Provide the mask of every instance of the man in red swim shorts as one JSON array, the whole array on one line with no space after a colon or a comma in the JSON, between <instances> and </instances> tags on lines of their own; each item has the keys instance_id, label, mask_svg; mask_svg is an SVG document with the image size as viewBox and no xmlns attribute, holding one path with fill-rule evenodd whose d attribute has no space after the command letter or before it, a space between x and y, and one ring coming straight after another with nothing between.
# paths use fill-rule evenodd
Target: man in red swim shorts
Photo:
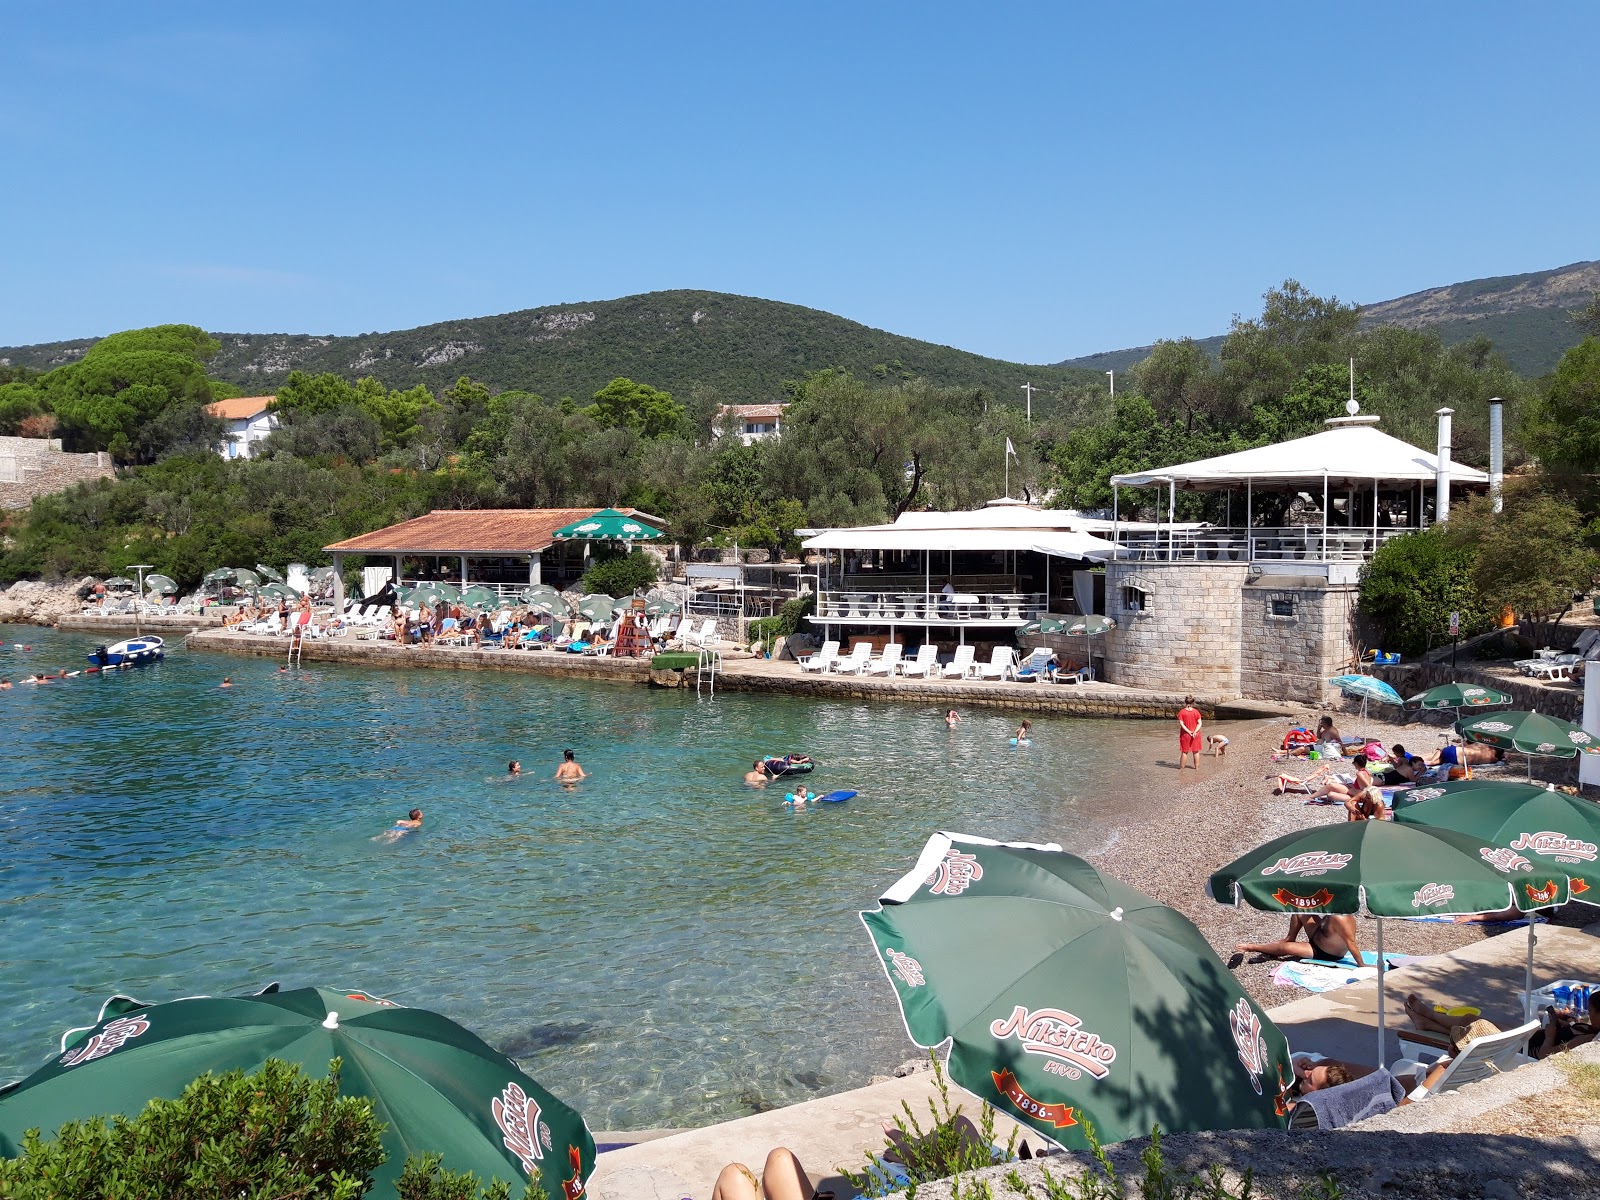
<instances>
[{"instance_id":1,"label":"man in red swim shorts","mask_svg":"<svg viewBox=\"0 0 1600 1200\"><path fill-rule=\"evenodd\" d=\"M1202 724L1202 715L1196 707L1192 696L1186 696L1182 707L1177 715L1179 727L1179 771L1183 769L1186 757L1190 760L1190 764L1198 773L1198 756L1202 746L1201 728Z\"/></svg>"}]
</instances>

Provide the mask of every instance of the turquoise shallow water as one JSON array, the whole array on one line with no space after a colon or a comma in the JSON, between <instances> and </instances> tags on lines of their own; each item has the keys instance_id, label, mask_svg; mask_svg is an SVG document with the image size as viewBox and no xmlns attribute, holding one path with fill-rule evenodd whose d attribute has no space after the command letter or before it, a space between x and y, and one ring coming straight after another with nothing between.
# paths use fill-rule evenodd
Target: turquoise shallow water
<instances>
[{"instance_id":1,"label":"turquoise shallow water","mask_svg":"<svg viewBox=\"0 0 1600 1200\"><path fill-rule=\"evenodd\" d=\"M856 913L910 866L928 833L942 829L1096 849L1131 815L1115 801L1114 764L1166 749L1165 726L1040 718L1032 748L1007 747L1015 719L973 710L953 734L933 706L822 703L727 692L710 701L676 692L500 673L366 670L315 666L280 675L275 662L188 653L179 648L159 667L0 692L0 871L0 1081L30 1072L48 1058L63 1027L91 1023L103 998L117 991L150 1000L252 990L270 981L358 988L447 1013L514 1055L600 1129L695 1124L843 1089L915 1055ZM741 774L759 752L808 751L821 762L811 786L858 788L857 800L797 814L781 809L782 788L746 789ZM80 666L91 636L0 626L5 641L34 647L0 651L0 675ZM370 840L414 804L426 810L426 829L389 844ZM567 745L593 776L570 791L549 780ZM505 780L508 759L519 758L529 778Z\"/></svg>"}]
</instances>

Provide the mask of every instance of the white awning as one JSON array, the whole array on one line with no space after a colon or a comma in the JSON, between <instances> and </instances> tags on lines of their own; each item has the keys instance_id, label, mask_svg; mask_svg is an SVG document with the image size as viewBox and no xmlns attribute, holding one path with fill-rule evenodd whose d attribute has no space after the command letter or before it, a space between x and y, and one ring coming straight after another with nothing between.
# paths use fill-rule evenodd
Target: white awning
<instances>
[{"instance_id":1,"label":"white awning","mask_svg":"<svg viewBox=\"0 0 1600 1200\"><path fill-rule=\"evenodd\" d=\"M1259 486L1304 486L1309 483L1352 484L1432 482L1438 476L1436 455L1384 433L1367 423L1338 425L1307 437L1178 465L1111 477L1111 483L1120 486L1150 486L1172 482L1189 489L1216 489L1241 486L1250 481ZM1488 474L1453 461L1448 474L1452 483L1488 484Z\"/></svg>"},{"instance_id":2,"label":"white awning","mask_svg":"<svg viewBox=\"0 0 1600 1200\"><path fill-rule=\"evenodd\" d=\"M1027 551L1073 558L1109 558L1115 549L1112 542L1082 532L1066 530L970 528L918 529L895 524L826 530L802 543L807 550L841 550L846 549L913 552L930 551Z\"/></svg>"}]
</instances>

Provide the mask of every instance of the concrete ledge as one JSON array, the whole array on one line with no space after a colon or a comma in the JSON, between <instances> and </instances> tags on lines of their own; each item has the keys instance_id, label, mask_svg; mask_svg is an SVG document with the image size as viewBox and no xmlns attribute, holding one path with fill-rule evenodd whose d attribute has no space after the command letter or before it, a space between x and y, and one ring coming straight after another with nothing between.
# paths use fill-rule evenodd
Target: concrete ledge
<instances>
[{"instance_id":1,"label":"concrete ledge","mask_svg":"<svg viewBox=\"0 0 1600 1200\"><path fill-rule=\"evenodd\" d=\"M101 633L122 637L144 632L164 636L170 633L189 633L199 630L222 628L223 618L219 615L166 615L141 617L137 623L129 616L106 617L88 614L70 614L59 617L55 626L63 631Z\"/></svg>"}]
</instances>

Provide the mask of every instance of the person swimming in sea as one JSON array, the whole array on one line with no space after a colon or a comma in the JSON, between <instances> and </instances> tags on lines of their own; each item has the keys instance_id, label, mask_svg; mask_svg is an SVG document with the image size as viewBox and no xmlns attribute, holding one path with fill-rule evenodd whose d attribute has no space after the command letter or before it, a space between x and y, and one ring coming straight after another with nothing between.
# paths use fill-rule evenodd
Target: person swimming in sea
<instances>
[{"instance_id":1,"label":"person swimming in sea","mask_svg":"<svg viewBox=\"0 0 1600 1200\"><path fill-rule=\"evenodd\" d=\"M955 729L958 725L961 719L956 709L949 709L945 716L945 722L948 728Z\"/></svg>"},{"instance_id":2,"label":"person swimming in sea","mask_svg":"<svg viewBox=\"0 0 1600 1200\"><path fill-rule=\"evenodd\" d=\"M233 685L230 677L225 676L221 683L219 684L219 688L231 688Z\"/></svg>"},{"instance_id":3,"label":"person swimming in sea","mask_svg":"<svg viewBox=\"0 0 1600 1200\"><path fill-rule=\"evenodd\" d=\"M558 766L554 779L558 782L571 784L588 777L588 773L575 761L575 752L569 748L563 751L563 762Z\"/></svg>"},{"instance_id":4,"label":"person swimming in sea","mask_svg":"<svg viewBox=\"0 0 1600 1200\"><path fill-rule=\"evenodd\" d=\"M752 769L745 774L744 781L747 785L758 787L764 787L771 777L766 770L764 760L759 759L752 762Z\"/></svg>"},{"instance_id":5,"label":"person swimming in sea","mask_svg":"<svg viewBox=\"0 0 1600 1200\"><path fill-rule=\"evenodd\" d=\"M521 777L522 771L519 760L512 760L508 763L507 772L509 778Z\"/></svg>"},{"instance_id":6,"label":"person swimming in sea","mask_svg":"<svg viewBox=\"0 0 1600 1200\"><path fill-rule=\"evenodd\" d=\"M384 842L393 842L414 831L421 829L423 825L423 811L419 808L414 808L410 810L407 818L397 820L391 828L375 836L370 840Z\"/></svg>"},{"instance_id":7,"label":"person swimming in sea","mask_svg":"<svg viewBox=\"0 0 1600 1200\"><path fill-rule=\"evenodd\" d=\"M1021 724L1012 740L1017 745L1029 744L1031 731L1031 722L1025 719Z\"/></svg>"},{"instance_id":8,"label":"person swimming in sea","mask_svg":"<svg viewBox=\"0 0 1600 1200\"><path fill-rule=\"evenodd\" d=\"M799 785L791 795L786 797L783 803L787 806L792 806L796 808L802 808L811 800L807 788L803 785Z\"/></svg>"}]
</instances>

